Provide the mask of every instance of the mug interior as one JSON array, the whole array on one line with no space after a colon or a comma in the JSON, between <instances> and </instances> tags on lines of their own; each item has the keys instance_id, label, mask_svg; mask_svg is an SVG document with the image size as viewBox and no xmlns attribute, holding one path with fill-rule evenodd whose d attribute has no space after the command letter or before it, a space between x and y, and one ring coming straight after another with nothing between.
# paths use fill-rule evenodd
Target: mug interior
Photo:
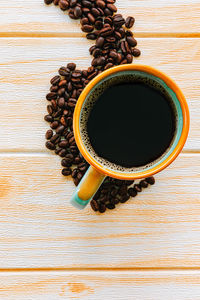
<instances>
[{"instance_id":1,"label":"mug interior","mask_svg":"<svg viewBox=\"0 0 200 300\"><path fill-rule=\"evenodd\" d=\"M105 170L112 172L116 172L120 179L124 174L128 174L133 177L137 177L137 174L144 171L150 171L168 159L173 152L177 146L181 136L183 128L183 115L181 106L176 94L162 79L152 74L143 71L137 70L127 70L123 71L117 72L106 77L99 81L90 91L87 95L82 105L80 113L79 124L80 136L86 150L91 157ZM148 164L138 167L126 168L108 161L107 159L98 156L91 144L87 131L87 121L92 108L94 104L102 93L110 86L122 82L133 82L135 81L140 82L146 84L159 90L168 98L171 103L173 110L175 118L175 129L173 138L170 144L164 153L160 157Z\"/></svg>"}]
</instances>

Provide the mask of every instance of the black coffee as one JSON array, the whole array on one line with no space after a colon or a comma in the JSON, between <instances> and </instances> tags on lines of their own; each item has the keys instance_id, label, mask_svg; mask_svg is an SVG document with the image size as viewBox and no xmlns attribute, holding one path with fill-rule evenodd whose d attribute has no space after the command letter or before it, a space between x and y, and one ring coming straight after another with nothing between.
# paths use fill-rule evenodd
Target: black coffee
<instances>
[{"instance_id":1,"label":"black coffee","mask_svg":"<svg viewBox=\"0 0 200 300\"><path fill-rule=\"evenodd\" d=\"M97 100L90 113L87 124L88 133L91 144L98 156L118 165L129 168L143 166L153 161L162 155L169 146L173 138L175 129L175 118L172 107L168 98L158 90L146 84L133 82L134 83L122 83L108 87Z\"/></svg>"}]
</instances>

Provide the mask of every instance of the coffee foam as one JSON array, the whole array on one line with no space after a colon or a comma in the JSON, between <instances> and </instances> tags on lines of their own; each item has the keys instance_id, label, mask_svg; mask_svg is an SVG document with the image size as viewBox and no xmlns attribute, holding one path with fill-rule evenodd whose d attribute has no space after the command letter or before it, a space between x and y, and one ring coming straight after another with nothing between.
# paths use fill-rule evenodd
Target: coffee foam
<instances>
[{"instance_id":1,"label":"coffee foam","mask_svg":"<svg viewBox=\"0 0 200 300\"><path fill-rule=\"evenodd\" d=\"M100 164L105 168L113 171L117 171L120 173L130 173L139 172L151 167L158 162L169 152L170 148L174 141L176 136L177 130L177 111L175 106L169 94L161 84L155 79L147 77L145 73L141 72L130 73L128 72L123 72L110 76L103 80L93 88L87 97L83 105L80 118L80 130L81 138L87 150L92 157ZM152 162L146 165L138 167L127 168L113 163L104 158L99 156L95 151L92 146L87 132L87 122L91 111L95 103L108 87L124 82L129 83L142 83L156 89L162 93L168 100L174 112L175 120L175 128L174 137L171 143L166 151L159 158ZM102 117L102 123L103 121L103 115ZM134 134L134 128L133 131Z\"/></svg>"}]
</instances>

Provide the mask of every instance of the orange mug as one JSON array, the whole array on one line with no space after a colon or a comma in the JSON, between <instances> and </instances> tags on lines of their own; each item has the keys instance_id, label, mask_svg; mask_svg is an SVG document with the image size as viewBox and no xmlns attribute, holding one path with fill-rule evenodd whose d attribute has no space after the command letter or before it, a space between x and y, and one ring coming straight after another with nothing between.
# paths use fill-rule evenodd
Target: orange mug
<instances>
[{"instance_id":1,"label":"orange mug","mask_svg":"<svg viewBox=\"0 0 200 300\"><path fill-rule=\"evenodd\" d=\"M75 138L78 148L85 159L90 165L90 167L78 186L71 199L71 204L77 208L82 209L88 204L95 194L106 177L107 176L123 180L132 180L144 178L151 176L159 172L171 164L180 153L186 141L188 135L190 119L189 118L189 111L187 103L184 96L179 88L172 79L163 73L151 67L143 65L122 65L114 67L103 72L96 77L85 87L78 100L74 113L74 118L73 125ZM98 160L96 158L88 148L84 141L81 129L80 120L84 119L84 107L91 95L95 95L95 90L103 83L113 77L121 76L123 73L123 77L127 75L142 76L144 78L153 80L158 83L168 92L176 110L177 120L177 125L175 136L172 143L166 153L157 160L148 166L138 171L138 167L134 170L124 172L111 168L109 168L104 165Z\"/></svg>"}]
</instances>

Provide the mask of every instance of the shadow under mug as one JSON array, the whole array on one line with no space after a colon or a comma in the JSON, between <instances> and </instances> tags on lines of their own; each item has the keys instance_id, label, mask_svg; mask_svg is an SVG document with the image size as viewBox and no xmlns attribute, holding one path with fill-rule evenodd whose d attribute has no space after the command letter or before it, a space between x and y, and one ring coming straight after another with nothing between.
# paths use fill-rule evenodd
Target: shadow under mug
<instances>
[{"instance_id":1,"label":"shadow under mug","mask_svg":"<svg viewBox=\"0 0 200 300\"><path fill-rule=\"evenodd\" d=\"M83 209L88 204L99 188L106 177L107 176L123 180L132 180L144 178L151 176L159 172L171 164L180 153L187 139L189 128L189 122L190 124L188 106L184 96L179 88L172 79L163 73L151 67L142 65L122 65L106 70L93 79L84 89L79 98L74 113L74 119L73 124L75 139L78 147L85 160L91 165L82 179L72 197L71 202L72 205L79 209ZM96 89L107 80L121 75L125 76L127 75L138 76L155 81L168 93L172 101L176 111L177 121L175 134L172 142L169 148L163 155L150 165L140 168L131 169L131 171L127 170L126 172L111 168L100 162L93 154L85 143L81 131L81 123L80 121L83 116L84 112L83 108L92 94L94 94Z\"/></svg>"}]
</instances>

